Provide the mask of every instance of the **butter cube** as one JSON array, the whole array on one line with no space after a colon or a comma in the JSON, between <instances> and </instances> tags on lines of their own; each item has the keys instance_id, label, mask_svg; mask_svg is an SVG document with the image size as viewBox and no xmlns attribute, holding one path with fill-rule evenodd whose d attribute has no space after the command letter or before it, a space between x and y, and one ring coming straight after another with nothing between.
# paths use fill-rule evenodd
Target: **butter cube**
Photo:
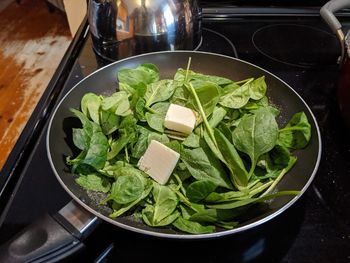
<instances>
[{"instance_id":1,"label":"butter cube","mask_svg":"<svg viewBox=\"0 0 350 263\"><path fill-rule=\"evenodd\" d=\"M151 140L151 141L145 153L140 159L138 163L138 168L146 173L157 182L162 185L166 184L176 165L179 159L180 155L178 153L159 142L155 140Z\"/></svg>"},{"instance_id":2,"label":"butter cube","mask_svg":"<svg viewBox=\"0 0 350 263\"><path fill-rule=\"evenodd\" d=\"M174 104L170 104L170 105L166 114L164 124L165 127L171 130L177 131L182 133L189 134L193 131L196 121L196 116L195 112L191 109L178 105Z\"/></svg>"}]
</instances>

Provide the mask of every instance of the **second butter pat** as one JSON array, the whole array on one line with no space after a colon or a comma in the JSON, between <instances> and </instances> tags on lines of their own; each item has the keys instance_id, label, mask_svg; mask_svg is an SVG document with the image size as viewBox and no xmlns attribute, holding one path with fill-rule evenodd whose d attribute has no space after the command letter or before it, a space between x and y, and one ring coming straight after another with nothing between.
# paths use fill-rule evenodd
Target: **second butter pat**
<instances>
[{"instance_id":1,"label":"second butter pat","mask_svg":"<svg viewBox=\"0 0 350 263\"><path fill-rule=\"evenodd\" d=\"M167 129L177 131L182 133L189 134L193 131L196 121L196 116L195 112L191 109L178 105L174 104L170 104L170 105L165 117L164 125Z\"/></svg>"}]
</instances>

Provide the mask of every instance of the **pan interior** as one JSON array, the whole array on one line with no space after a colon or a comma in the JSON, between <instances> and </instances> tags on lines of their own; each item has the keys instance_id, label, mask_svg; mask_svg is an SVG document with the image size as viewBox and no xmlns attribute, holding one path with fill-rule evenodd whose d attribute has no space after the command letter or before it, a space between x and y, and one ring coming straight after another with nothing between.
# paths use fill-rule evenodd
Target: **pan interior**
<instances>
[{"instance_id":1,"label":"pan interior","mask_svg":"<svg viewBox=\"0 0 350 263\"><path fill-rule=\"evenodd\" d=\"M53 169L58 180L70 195L81 205L99 217L115 225L134 231L157 236L170 237L189 236L171 229L157 228L151 228L129 216L121 217L113 220L108 217L111 211L108 207L100 205L100 201L104 198L103 194L84 191L74 180L76 176L69 173L65 161L66 157L74 155L72 140L72 128L77 127L78 123L69 110L71 108L79 108L82 96L89 91L99 94L109 94L117 90L116 73L123 68L131 68L143 63L155 63L161 71L161 78L172 78L178 68L186 68L189 57L192 57L191 69L198 72L225 77L236 81L253 77L259 77L264 75L268 86L268 98L282 111L278 121L281 125L285 124L295 112L305 111L312 127L312 135L310 143L306 149L293 153L297 156L298 161L293 169L278 185L277 190L299 190L305 192L315 175L320 157L320 138L317 124L309 108L301 98L285 83L270 73L260 68L246 62L228 57L209 53L185 51L176 52L163 52L146 54L119 61L109 65L99 70L87 77L70 90L61 101L55 111L50 121L47 137L47 146L49 158ZM241 231L258 225L274 217L286 209L301 196L296 197L284 197L274 199L260 214L245 222L237 228L232 230L221 230L217 233L201 235L205 237L224 235Z\"/></svg>"}]
</instances>

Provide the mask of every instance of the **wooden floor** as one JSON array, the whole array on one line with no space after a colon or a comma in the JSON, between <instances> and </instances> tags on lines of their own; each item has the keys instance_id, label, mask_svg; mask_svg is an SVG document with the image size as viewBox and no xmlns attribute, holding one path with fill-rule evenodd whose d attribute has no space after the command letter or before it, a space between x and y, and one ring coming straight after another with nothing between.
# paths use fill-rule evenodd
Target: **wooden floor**
<instances>
[{"instance_id":1,"label":"wooden floor","mask_svg":"<svg viewBox=\"0 0 350 263\"><path fill-rule=\"evenodd\" d=\"M25 125L57 67L65 52L71 40L68 24L64 13L60 11L49 12L44 0L22 0L20 6L14 1L5 7L0 5L0 122L0 171Z\"/></svg>"}]
</instances>

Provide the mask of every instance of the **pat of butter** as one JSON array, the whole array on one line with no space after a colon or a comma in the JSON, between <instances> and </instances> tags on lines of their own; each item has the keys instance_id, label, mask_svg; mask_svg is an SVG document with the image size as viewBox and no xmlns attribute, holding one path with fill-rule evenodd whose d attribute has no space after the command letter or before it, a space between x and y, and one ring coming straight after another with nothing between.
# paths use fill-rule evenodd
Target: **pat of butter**
<instances>
[{"instance_id":1,"label":"pat of butter","mask_svg":"<svg viewBox=\"0 0 350 263\"><path fill-rule=\"evenodd\" d=\"M155 140L151 140L151 141L145 153L140 159L138 163L138 168L146 173L156 181L162 185L166 184L176 165L179 159L180 155L178 153L159 142Z\"/></svg>"},{"instance_id":2,"label":"pat of butter","mask_svg":"<svg viewBox=\"0 0 350 263\"><path fill-rule=\"evenodd\" d=\"M196 121L196 116L195 112L191 109L178 105L174 104L170 104L170 105L167 112L165 117L164 126L168 129L180 132L187 134L189 134L193 131Z\"/></svg>"}]
</instances>

